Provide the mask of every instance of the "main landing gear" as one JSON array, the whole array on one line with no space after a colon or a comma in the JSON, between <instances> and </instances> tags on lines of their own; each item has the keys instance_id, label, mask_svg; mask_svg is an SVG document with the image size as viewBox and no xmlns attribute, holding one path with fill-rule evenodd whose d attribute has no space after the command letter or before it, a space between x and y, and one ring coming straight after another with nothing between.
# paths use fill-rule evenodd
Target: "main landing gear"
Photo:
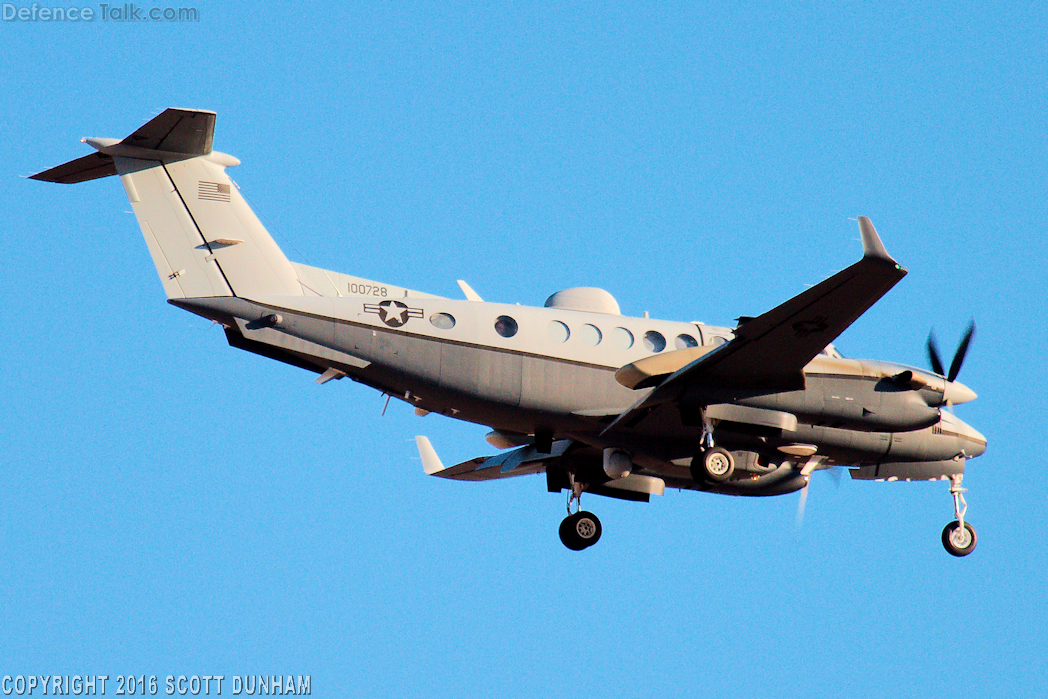
<instances>
[{"instance_id":1,"label":"main landing gear","mask_svg":"<svg viewBox=\"0 0 1048 699\"><path fill-rule=\"evenodd\" d=\"M691 473L694 480L699 483L707 482L712 483L721 483L729 480L734 471L734 459L729 451L719 447L710 447L702 450L697 456L693 457L691 467Z\"/></svg>"},{"instance_id":2,"label":"main landing gear","mask_svg":"<svg viewBox=\"0 0 1048 699\"><path fill-rule=\"evenodd\" d=\"M956 521L950 522L944 529L942 533L942 542L947 552L954 556L961 557L968 555L975 549L977 542L977 536L975 530L970 523L964 521L967 507L963 494L967 491L962 486L963 473L950 476L951 485L950 492L953 497Z\"/></svg>"},{"instance_id":3,"label":"main landing gear","mask_svg":"<svg viewBox=\"0 0 1048 699\"><path fill-rule=\"evenodd\" d=\"M722 483L730 479L734 472L735 465L733 455L728 451L714 445L713 434L713 424L704 409L702 414L703 426L701 441L703 445L698 455L693 457L690 469L693 480L698 483Z\"/></svg>"},{"instance_id":4,"label":"main landing gear","mask_svg":"<svg viewBox=\"0 0 1048 699\"><path fill-rule=\"evenodd\" d=\"M575 551L579 551L595 544L600 538L602 531L601 523L594 514L581 510L581 499L582 485L574 482L568 498L568 516L562 522L559 529L559 533L562 543L568 548ZM576 511L572 514L572 502L576 504Z\"/></svg>"}]
</instances>

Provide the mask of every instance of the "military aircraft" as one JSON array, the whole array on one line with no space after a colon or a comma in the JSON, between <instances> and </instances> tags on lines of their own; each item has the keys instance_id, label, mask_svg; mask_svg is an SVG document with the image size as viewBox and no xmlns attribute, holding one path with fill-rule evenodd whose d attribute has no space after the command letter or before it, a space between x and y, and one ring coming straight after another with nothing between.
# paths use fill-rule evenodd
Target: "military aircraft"
<instances>
[{"instance_id":1,"label":"military aircraft","mask_svg":"<svg viewBox=\"0 0 1048 699\"><path fill-rule=\"evenodd\" d=\"M318 373L317 384L348 377L411 404L419 415L435 412L492 428L486 440L500 452L445 468L427 437L416 438L425 474L474 482L544 472L549 492L567 492L567 513L559 533L567 548L579 551L598 542L602 528L597 516L580 508L583 492L642 502L668 487L732 495L771 496L805 489L814 471L844 465L856 480L948 480L956 514L941 534L945 549L956 557L969 554L976 545L976 532L967 520L962 480L966 461L985 452L986 438L945 408L975 399L975 393L956 380L975 328L969 327L947 373L930 336L931 371L888 362L846 359L830 343L907 273L888 253L869 218L858 218L864 256L856 263L762 315L740 318L733 328L624 316L608 291L579 287L553 293L542 308L485 302L462 280L463 301L288 261L225 171L240 161L212 149L215 112L169 108L123 139L83 138L96 152L32 176L38 180L70 184L118 174L134 211L170 304L222 324L229 345Z\"/></svg>"}]
</instances>

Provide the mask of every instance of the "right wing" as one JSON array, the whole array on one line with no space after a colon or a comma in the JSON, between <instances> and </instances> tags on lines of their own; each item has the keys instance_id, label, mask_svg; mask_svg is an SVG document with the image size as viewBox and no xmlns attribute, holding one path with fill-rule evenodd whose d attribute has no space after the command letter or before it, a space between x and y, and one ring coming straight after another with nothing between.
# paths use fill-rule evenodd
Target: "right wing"
<instances>
[{"instance_id":1,"label":"right wing","mask_svg":"<svg viewBox=\"0 0 1048 699\"><path fill-rule=\"evenodd\" d=\"M637 388L655 385L655 390L617 418L602 433L607 434L617 426L635 424L654 407L679 400L688 389L720 388L796 390L804 387L804 367L830 343L899 281L907 273L886 251L869 218L858 217L864 250L863 259L757 318L747 319L736 329L733 341L714 349L706 348L679 350L681 363L674 366L672 353L645 359L619 370L616 377L627 386ZM657 363L673 373L658 375Z\"/></svg>"}]
</instances>

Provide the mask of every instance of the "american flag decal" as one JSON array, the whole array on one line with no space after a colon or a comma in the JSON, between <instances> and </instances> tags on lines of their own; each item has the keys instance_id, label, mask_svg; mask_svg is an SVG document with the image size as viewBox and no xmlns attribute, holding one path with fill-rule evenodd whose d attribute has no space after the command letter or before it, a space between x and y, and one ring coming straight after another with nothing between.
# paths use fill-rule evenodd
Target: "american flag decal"
<instances>
[{"instance_id":1,"label":"american flag decal","mask_svg":"<svg viewBox=\"0 0 1048 699\"><path fill-rule=\"evenodd\" d=\"M198 184L198 198L204 200L224 202L230 202L230 185L201 181Z\"/></svg>"}]
</instances>

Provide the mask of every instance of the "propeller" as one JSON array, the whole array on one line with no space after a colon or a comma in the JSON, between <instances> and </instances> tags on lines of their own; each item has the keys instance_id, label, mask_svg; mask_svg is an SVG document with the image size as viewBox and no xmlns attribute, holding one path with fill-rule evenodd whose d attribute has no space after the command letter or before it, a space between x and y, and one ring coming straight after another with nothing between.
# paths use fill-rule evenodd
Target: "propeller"
<instances>
[{"instance_id":1,"label":"propeller","mask_svg":"<svg viewBox=\"0 0 1048 699\"><path fill-rule=\"evenodd\" d=\"M806 502L808 494L808 490L810 483L810 478L802 489L799 498L796 519L796 524L798 531L802 528L803 524Z\"/></svg>"},{"instance_id":2,"label":"propeller","mask_svg":"<svg viewBox=\"0 0 1048 699\"><path fill-rule=\"evenodd\" d=\"M813 467L805 466L800 473L807 476L807 480L805 485L801 490L799 498L796 519L796 525L798 530L803 527L803 523L807 498L812 476L816 470L821 470L826 472L832 479L839 490L840 484L844 469L836 465L829 467L819 468L817 465Z\"/></svg>"},{"instance_id":3,"label":"propeller","mask_svg":"<svg viewBox=\"0 0 1048 699\"><path fill-rule=\"evenodd\" d=\"M960 343L951 363L948 374L944 370L934 336L934 331L930 332L927 347L930 361L933 371L938 374L946 377L948 381L952 382L957 378L976 328L974 320L972 319Z\"/></svg>"}]
</instances>

